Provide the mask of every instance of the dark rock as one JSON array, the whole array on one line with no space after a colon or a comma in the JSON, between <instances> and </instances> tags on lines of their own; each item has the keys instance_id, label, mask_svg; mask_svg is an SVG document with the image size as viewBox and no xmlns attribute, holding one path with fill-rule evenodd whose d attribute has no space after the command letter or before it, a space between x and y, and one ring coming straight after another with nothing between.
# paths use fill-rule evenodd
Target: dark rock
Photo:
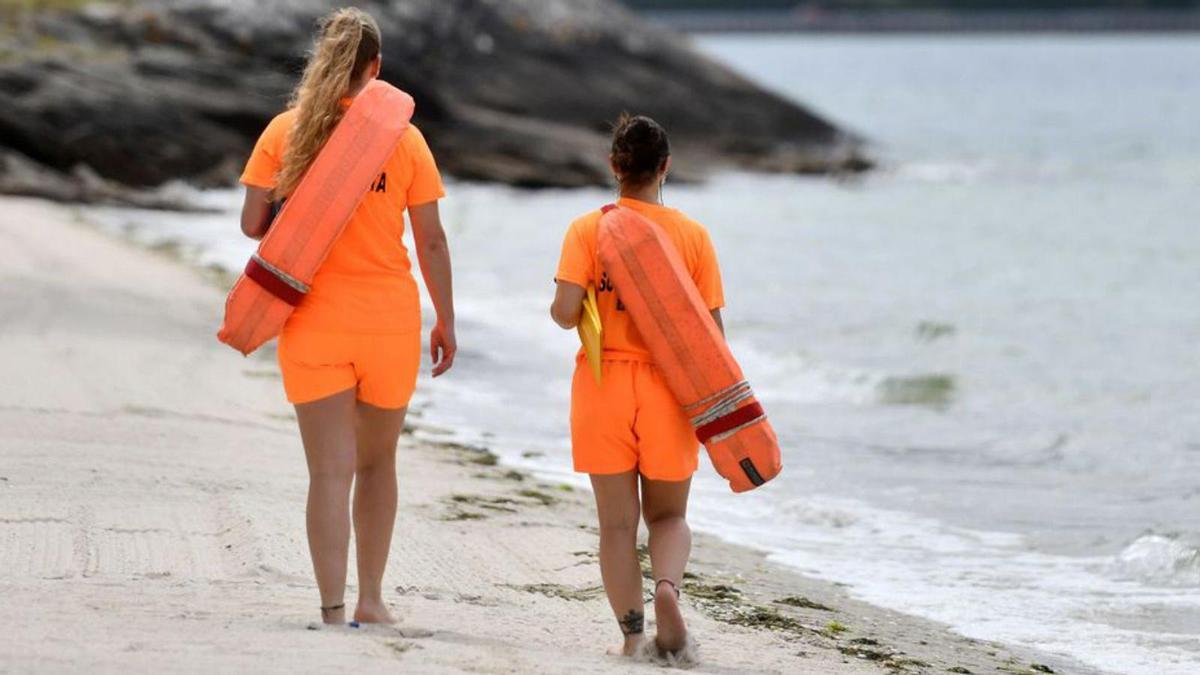
<instances>
[{"instance_id":1,"label":"dark rock","mask_svg":"<svg viewBox=\"0 0 1200 675\"><path fill-rule=\"evenodd\" d=\"M860 140L693 51L685 39L649 25L613 2L554 0L409 0L359 3L378 19L384 34L384 78L411 93L418 102L416 121L427 135L445 172L461 177L528 186L581 186L607 183L607 124L625 110L659 118L672 135L681 176L701 176L701 167L732 166L782 172L845 172L869 168ZM160 0L133 4L94 3L75 10L12 14L0 48L0 146L38 165L69 175L83 165L103 179L130 186L155 186L176 177L203 185L231 184L264 124L284 106L310 44L315 19L336 3L323 0L263 0L238 4L216 0Z\"/></svg>"},{"instance_id":2,"label":"dark rock","mask_svg":"<svg viewBox=\"0 0 1200 675\"><path fill-rule=\"evenodd\" d=\"M171 185L150 189L131 188L100 177L85 164L77 164L71 172L54 171L17 153L0 148L0 194L40 197L56 201L123 206L159 210L202 212L211 210L195 204L186 191Z\"/></svg>"}]
</instances>

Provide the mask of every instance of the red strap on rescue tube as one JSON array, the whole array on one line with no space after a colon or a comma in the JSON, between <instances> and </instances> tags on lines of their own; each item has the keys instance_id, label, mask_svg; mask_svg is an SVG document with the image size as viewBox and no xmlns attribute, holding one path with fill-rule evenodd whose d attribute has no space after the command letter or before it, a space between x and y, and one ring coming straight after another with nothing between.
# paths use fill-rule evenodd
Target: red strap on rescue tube
<instances>
[{"instance_id":1,"label":"red strap on rescue tube","mask_svg":"<svg viewBox=\"0 0 1200 675\"><path fill-rule=\"evenodd\" d=\"M280 279L273 273L258 263L255 258L251 257L244 271L245 275L273 295L294 307L299 305L304 298L305 294Z\"/></svg>"},{"instance_id":2,"label":"red strap on rescue tube","mask_svg":"<svg viewBox=\"0 0 1200 675\"><path fill-rule=\"evenodd\" d=\"M606 213L617 208L617 204L610 204L603 205L601 208L602 213Z\"/></svg>"},{"instance_id":3,"label":"red strap on rescue tube","mask_svg":"<svg viewBox=\"0 0 1200 675\"><path fill-rule=\"evenodd\" d=\"M733 411L696 429L695 435L701 443L705 443L711 438L734 429L764 415L764 411L761 405L756 402Z\"/></svg>"}]
</instances>

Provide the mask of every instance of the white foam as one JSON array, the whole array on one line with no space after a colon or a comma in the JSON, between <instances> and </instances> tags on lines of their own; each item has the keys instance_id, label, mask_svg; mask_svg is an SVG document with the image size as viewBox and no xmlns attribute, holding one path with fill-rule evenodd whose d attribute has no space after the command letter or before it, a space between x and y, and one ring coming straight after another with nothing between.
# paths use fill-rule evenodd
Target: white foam
<instances>
[{"instance_id":1,"label":"white foam","mask_svg":"<svg viewBox=\"0 0 1200 675\"><path fill-rule=\"evenodd\" d=\"M1200 549L1185 543L1176 538L1155 534L1146 534L1135 540L1116 555L1111 567L1112 573L1121 578L1171 586L1200 586Z\"/></svg>"},{"instance_id":2,"label":"white foam","mask_svg":"<svg viewBox=\"0 0 1200 675\"><path fill-rule=\"evenodd\" d=\"M1112 562L1108 558L1055 556L1031 551L1021 535L976 531L948 526L936 520L871 507L855 500L817 495L772 501L739 499L713 491L692 500L693 519L699 528L713 531L734 542L767 550L773 559L820 578L849 584L851 593L866 601L946 622L966 636L1019 643L1074 656L1097 667L1120 672L1171 675L1195 674L1200 663L1200 635L1172 634L1127 627L1167 602L1185 613L1200 604L1200 589L1170 592L1151 590L1141 584L1114 580L1105 574ZM1151 558L1174 557L1178 549L1154 542Z\"/></svg>"}]
</instances>

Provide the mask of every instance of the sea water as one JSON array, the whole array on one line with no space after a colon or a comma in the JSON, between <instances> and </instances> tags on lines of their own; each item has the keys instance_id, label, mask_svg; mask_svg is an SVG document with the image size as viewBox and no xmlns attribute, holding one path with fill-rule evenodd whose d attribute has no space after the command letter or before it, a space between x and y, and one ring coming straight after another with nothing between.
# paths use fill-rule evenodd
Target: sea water
<instances>
[{"instance_id":1,"label":"sea water","mask_svg":"<svg viewBox=\"0 0 1200 675\"><path fill-rule=\"evenodd\" d=\"M698 47L783 95L805 102L868 138L884 167L855 181L723 173L700 185L666 185L665 200L708 225L720 257L728 304L725 314L730 342L779 431L786 470L774 483L749 494L733 496L703 461L691 515L698 528L766 550L778 561L843 584L868 601L944 621L966 635L1015 642L1067 654L1115 673L1200 673L1200 144L1200 38L1193 36L723 36L699 38ZM453 250L461 354L448 377L423 381L412 409L426 430L488 445L510 463L570 482L568 404L576 337L553 326L547 314L563 232L572 218L613 198L606 189L525 191L451 181L442 211ZM99 220L151 243L173 240L192 261L238 269L252 248L237 230L238 191L213 191L194 196L219 212L205 215L98 209Z\"/></svg>"}]
</instances>

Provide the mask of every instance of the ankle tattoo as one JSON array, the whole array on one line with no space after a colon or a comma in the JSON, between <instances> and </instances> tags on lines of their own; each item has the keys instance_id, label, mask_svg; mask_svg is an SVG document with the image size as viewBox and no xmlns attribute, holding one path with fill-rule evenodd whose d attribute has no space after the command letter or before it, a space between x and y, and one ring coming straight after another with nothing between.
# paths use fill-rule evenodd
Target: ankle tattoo
<instances>
[{"instance_id":1,"label":"ankle tattoo","mask_svg":"<svg viewBox=\"0 0 1200 675\"><path fill-rule=\"evenodd\" d=\"M644 612L632 609L623 617L618 619L623 634L627 636L644 633Z\"/></svg>"}]
</instances>

